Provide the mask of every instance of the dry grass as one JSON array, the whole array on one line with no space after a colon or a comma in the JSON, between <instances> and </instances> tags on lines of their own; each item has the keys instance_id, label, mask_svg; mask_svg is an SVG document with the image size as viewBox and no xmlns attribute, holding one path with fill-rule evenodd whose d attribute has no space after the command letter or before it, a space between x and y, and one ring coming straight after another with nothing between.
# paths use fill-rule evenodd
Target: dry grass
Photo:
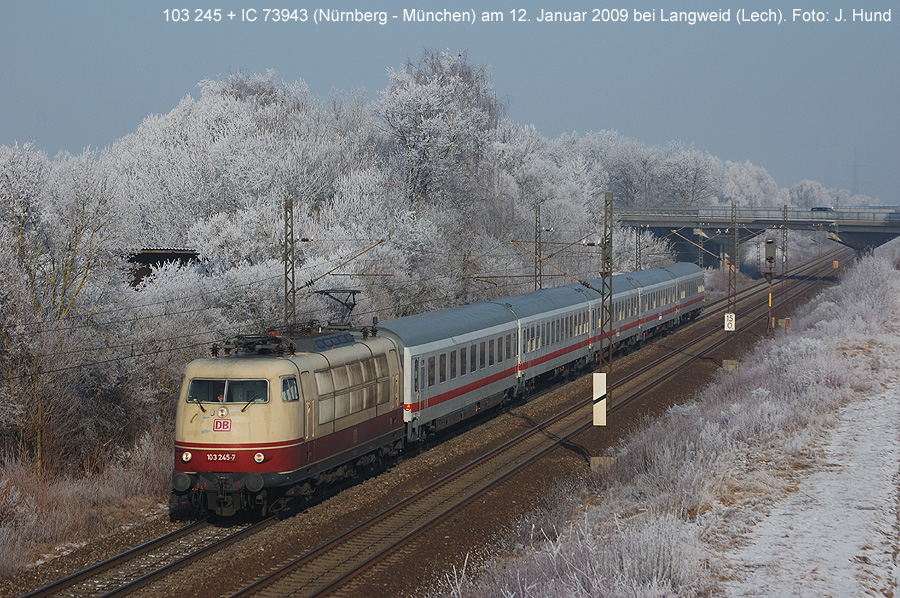
<instances>
[{"instance_id":1,"label":"dry grass","mask_svg":"<svg viewBox=\"0 0 900 598\"><path fill-rule=\"evenodd\" d=\"M164 442L145 437L130 451L124 452L104 472L86 477L50 477L35 471L31 465L15 459L6 459L0 463L0 577L21 571L44 555L59 553L59 548L84 543L122 525L164 500L170 473L170 449Z\"/></svg>"}]
</instances>

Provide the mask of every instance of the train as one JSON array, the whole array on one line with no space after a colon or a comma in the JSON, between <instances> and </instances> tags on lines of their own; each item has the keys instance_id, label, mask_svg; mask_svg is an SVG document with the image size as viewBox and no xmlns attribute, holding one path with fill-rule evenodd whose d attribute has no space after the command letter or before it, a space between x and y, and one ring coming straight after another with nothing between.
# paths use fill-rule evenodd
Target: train
<instances>
[{"instance_id":1,"label":"train","mask_svg":"<svg viewBox=\"0 0 900 598\"><path fill-rule=\"evenodd\" d=\"M171 508L190 507L225 517L243 512L276 513L292 500L313 495L316 489L390 462L409 445L473 416L529 394L540 382L591 368L611 342L613 350L631 349L647 338L696 318L705 302L704 271L692 263L676 264L612 276L612 324L601 334L602 279L541 290L394 319L355 329L323 330L304 335L289 336L276 332L236 338L210 348L210 355L187 363L176 409Z\"/></svg>"}]
</instances>

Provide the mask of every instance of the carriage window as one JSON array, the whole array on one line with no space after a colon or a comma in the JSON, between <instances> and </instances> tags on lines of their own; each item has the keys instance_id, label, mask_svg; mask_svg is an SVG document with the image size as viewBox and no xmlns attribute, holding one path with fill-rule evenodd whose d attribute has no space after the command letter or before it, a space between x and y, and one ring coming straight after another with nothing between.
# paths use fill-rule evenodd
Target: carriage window
<instances>
[{"instance_id":1,"label":"carriage window","mask_svg":"<svg viewBox=\"0 0 900 598\"><path fill-rule=\"evenodd\" d=\"M450 351L450 379L455 379L457 374L457 354L456 350Z\"/></svg>"},{"instance_id":2,"label":"carriage window","mask_svg":"<svg viewBox=\"0 0 900 598\"><path fill-rule=\"evenodd\" d=\"M427 382L429 387L434 386L435 382L435 359L433 356L428 358L427 365Z\"/></svg>"},{"instance_id":3,"label":"carriage window","mask_svg":"<svg viewBox=\"0 0 900 598\"><path fill-rule=\"evenodd\" d=\"M460 376L467 374L467 349L464 347L460 349Z\"/></svg>"},{"instance_id":4,"label":"carriage window","mask_svg":"<svg viewBox=\"0 0 900 598\"><path fill-rule=\"evenodd\" d=\"M477 354L476 345L471 345L470 350L470 372L474 373L477 368Z\"/></svg>"},{"instance_id":5,"label":"carriage window","mask_svg":"<svg viewBox=\"0 0 900 598\"><path fill-rule=\"evenodd\" d=\"M493 365L495 356L495 342L492 338L488 343L488 365Z\"/></svg>"},{"instance_id":6,"label":"carriage window","mask_svg":"<svg viewBox=\"0 0 900 598\"><path fill-rule=\"evenodd\" d=\"M442 383L446 382L446 374L447 358L446 354L441 354L439 357L439 382Z\"/></svg>"},{"instance_id":7,"label":"carriage window","mask_svg":"<svg viewBox=\"0 0 900 598\"><path fill-rule=\"evenodd\" d=\"M299 394L296 379L294 378L287 378L282 380L282 400L288 402L299 401Z\"/></svg>"},{"instance_id":8,"label":"carriage window","mask_svg":"<svg viewBox=\"0 0 900 598\"><path fill-rule=\"evenodd\" d=\"M479 348L480 359L479 360L479 368L481 369L485 368L486 357L485 346L485 342L481 342Z\"/></svg>"},{"instance_id":9,"label":"carriage window","mask_svg":"<svg viewBox=\"0 0 900 598\"><path fill-rule=\"evenodd\" d=\"M509 335L506 335L506 360L511 359L511 335L507 334Z\"/></svg>"}]
</instances>

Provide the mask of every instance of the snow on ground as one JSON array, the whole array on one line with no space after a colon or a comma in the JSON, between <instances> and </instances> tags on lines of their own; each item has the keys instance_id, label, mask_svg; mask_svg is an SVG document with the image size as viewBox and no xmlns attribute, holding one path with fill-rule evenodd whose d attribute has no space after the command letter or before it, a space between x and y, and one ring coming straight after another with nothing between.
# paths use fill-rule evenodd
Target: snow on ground
<instances>
[{"instance_id":1,"label":"snow on ground","mask_svg":"<svg viewBox=\"0 0 900 598\"><path fill-rule=\"evenodd\" d=\"M802 479L797 490L777 505L745 535L746 542L729 553L721 554L738 578L724 583L729 596L806 597L893 596L898 585L897 554L900 549L900 502L898 496L900 453L900 384L894 381L884 393L862 397L841 408L837 425L828 432L823 448L825 457L815 471Z\"/></svg>"}]
</instances>

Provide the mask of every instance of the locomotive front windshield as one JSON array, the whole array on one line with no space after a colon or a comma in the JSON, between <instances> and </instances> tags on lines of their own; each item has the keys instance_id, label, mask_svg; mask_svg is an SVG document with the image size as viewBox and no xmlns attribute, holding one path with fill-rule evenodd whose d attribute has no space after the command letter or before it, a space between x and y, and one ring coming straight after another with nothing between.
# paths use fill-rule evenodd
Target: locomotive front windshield
<instances>
[{"instance_id":1,"label":"locomotive front windshield","mask_svg":"<svg viewBox=\"0 0 900 598\"><path fill-rule=\"evenodd\" d=\"M191 379L187 400L189 402L212 403L233 403L268 402L268 380L233 380L211 379Z\"/></svg>"}]
</instances>

